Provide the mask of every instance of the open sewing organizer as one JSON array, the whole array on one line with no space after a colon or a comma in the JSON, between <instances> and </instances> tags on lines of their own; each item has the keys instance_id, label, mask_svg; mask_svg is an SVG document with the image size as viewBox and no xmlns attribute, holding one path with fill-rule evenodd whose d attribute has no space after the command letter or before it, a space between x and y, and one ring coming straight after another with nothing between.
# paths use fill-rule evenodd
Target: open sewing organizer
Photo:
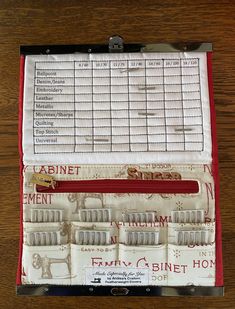
<instances>
[{"instance_id":1,"label":"open sewing organizer","mask_svg":"<svg viewBox=\"0 0 235 309\"><path fill-rule=\"evenodd\" d=\"M220 216L218 202L218 171L211 69L211 44L170 45L166 44L124 44L120 36L111 37L108 45L51 46L21 47L19 138L21 162L21 231L17 289L18 294L49 295L218 295L223 295L223 278Z\"/></svg>"}]
</instances>

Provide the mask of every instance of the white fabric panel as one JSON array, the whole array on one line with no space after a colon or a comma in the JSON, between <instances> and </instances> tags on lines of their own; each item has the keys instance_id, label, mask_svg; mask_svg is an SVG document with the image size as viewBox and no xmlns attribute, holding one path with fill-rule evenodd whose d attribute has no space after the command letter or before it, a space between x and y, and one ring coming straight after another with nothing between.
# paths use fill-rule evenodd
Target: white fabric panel
<instances>
[{"instance_id":1,"label":"white fabric panel","mask_svg":"<svg viewBox=\"0 0 235 309\"><path fill-rule=\"evenodd\" d=\"M132 53L110 54L79 54L26 56L25 71L24 103L23 122L23 142L24 164L122 164L130 163L134 164L147 163L211 163L211 132L207 72L206 53L193 53Z\"/></svg>"}]
</instances>

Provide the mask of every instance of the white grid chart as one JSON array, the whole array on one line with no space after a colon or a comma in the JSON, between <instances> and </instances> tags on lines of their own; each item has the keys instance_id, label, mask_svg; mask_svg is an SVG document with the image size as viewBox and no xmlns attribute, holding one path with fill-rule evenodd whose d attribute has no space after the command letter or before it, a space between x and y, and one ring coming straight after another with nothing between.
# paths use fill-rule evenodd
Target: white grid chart
<instances>
[{"instance_id":1,"label":"white grid chart","mask_svg":"<svg viewBox=\"0 0 235 309\"><path fill-rule=\"evenodd\" d=\"M59 152L74 153L111 152L167 152L176 151L199 152L204 150L203 123L199 66L199 58L178 59L155 59L111 60L35 62L33 119L34 123L33 135L34 143L34 153L55 153Z\"/></svg>"}]
</instances>

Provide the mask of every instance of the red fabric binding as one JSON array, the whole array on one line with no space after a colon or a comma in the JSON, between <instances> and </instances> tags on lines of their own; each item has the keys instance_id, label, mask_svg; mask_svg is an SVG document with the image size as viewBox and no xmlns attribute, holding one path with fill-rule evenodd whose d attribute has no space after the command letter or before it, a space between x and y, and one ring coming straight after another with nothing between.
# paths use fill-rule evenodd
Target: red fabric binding
<instances>
[{"instance_id":1,"label":"red fabric binding","mask_svg":"<svg viewBox=\"0 0 235 309\"><path fill-rule=\"evenodd\" d=\"M216 134L216 115L214 101L213 90L212 67L212 52L207 52L207 59L208 81L209 93L210 105L210 109L212 137L212 171L215 183L215 206L216 228L216 277L215 286L223 286L223 274L222 251L222 240L221 223L219 203L219 180L218 157L218 150Z\"/></svg>"},{"instance_id":2,"label":"red fabric binding","mask_svg":"<svg viewBox=\"0 0 235 309\"><path fill-rule=\"evenodd\" d=\"M25 57L21 54L20 61L20 70L19 91L19 104L18 125L18 146L20 158L19 164L20 172L20 225L20 229L19 250L18 267L17 271L16 284L19 285L21 284L21 279L22 257L23 235L23 159L22 138L22 132L23 110L23 104L24 82L24 71Z\"/></svg>"}]
</instances>

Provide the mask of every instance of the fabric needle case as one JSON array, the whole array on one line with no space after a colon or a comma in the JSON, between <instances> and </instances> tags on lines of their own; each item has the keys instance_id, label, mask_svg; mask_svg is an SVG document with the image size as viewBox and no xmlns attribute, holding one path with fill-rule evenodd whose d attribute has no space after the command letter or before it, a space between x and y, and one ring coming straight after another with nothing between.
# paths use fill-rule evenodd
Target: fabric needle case
<instances>
[{"instance_id":1,"label":"fabric needle case","mask_svg":"<svg viewBox=\"0 0 235 309\"><path fill-rule=\"evenodd\" d=\"M219 200L218 163L212 83L212 48L210 43L194 44L124 44L121 37L113 36L106 45L42 46L21 46L19 118L20 186L20 247L17 277L17 293L23 295L136 295L162 296L181 295L223 295L222 251Z\"/></svg>"}]
</instances>

